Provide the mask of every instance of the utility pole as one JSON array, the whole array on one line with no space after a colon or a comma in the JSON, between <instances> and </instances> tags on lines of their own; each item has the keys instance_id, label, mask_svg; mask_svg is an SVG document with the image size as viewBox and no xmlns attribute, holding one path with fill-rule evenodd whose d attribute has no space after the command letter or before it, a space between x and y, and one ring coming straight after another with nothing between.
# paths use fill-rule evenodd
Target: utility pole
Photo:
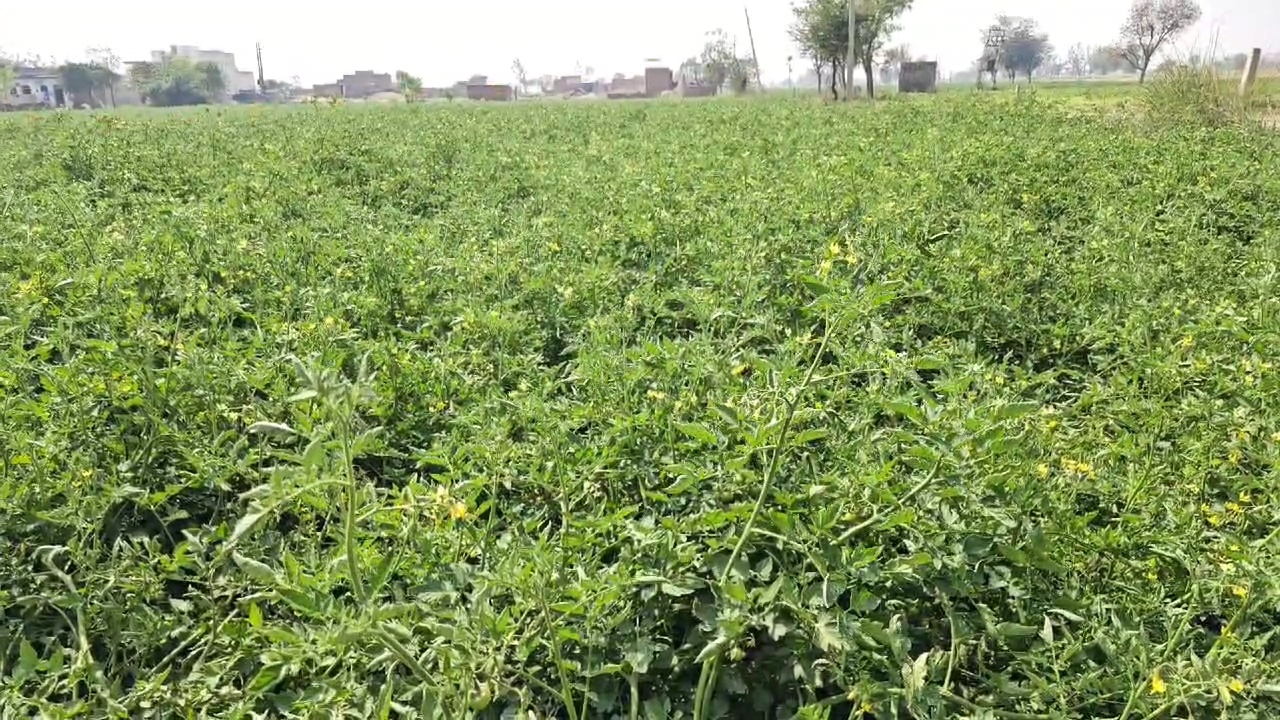
<instances>
[{"instance_id":1,"label":"utility pole","mask_svg":"<svg viewBox=\"0 0 1280 720\"><path fill-rule=\"evenodd\" d=\"M255 43L258 69L258 83L259 94L266 95L265 78L263 67L263 63L261 45L260 43Z\"/></svg>"},{"instance_id":2,"label":"utility pole","mask_svg":"<svg viewBox=\"0 0 1280 720\"><path fill-rule=\"evenodd\" d=\"M764 89L761 81L760 70L760 66L757 55L750 20L748 8L744 4L744 11L753 58L753 63L755 66L755 72L758 89L762 93Z\"/></svg>"}]
</instances>

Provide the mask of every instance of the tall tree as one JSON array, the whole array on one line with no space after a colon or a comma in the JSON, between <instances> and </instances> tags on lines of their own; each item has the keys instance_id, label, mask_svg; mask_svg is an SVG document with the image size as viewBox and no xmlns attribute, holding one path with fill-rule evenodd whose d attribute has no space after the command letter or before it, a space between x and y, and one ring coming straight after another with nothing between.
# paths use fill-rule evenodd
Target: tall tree
<instances>
[{"instance_id":1,"label":"tall tree","mask_svg":"<svg viewBox=\"0 0 1280 720\"><path fill-rule=\"evenodd\" d=\"M1127 66L1121 58L1118 49L1112 45L1092 48L1088 56L1088 65L1091 73L1105 75L1113 73Z\"/></svg>"},{"instance_id":2,"label":"tall tree","mask_svg":"<svg viewBox=\"0 0 1280 720\"><path fill-rule=\"evenodd\" d=\"M893 33L900 29L897 19L912 5L913 0L849 0L857 3L855 9L857 21L853 36L855 45L854 56L861 64L864 72L867 94L868 98L874 98L874 80L873 69L877 55Z\"/></svg>"},{"instance_id":3,"label":"tall tree","mask_svg":"<svg viewBox=\"0 0 1280 720\"><path fill-rule=\"evenodd\" d=\"M0 58L0 104L7 103L11 92L16 82L16 72L12 64L4 58Z\"/></svg>"},{"instance_id":4,"label":"tall tree","mask_svg":"<svg viewBox=\"0 0 1280 720\"><path fill-rule=\"evenodd\" d=\"M1066 65L1067 71L1077 78L1081 78L1089 72L1089 53L1086 47L1080 43L1075 43L1068 51L1066 59Z\"/></svg>"},{"instance_id":5,"label":"tall tree","mask_svg":"<svg viewBox=\"0 0 1280 720\"><path fill-rule=\"evenodd\" d=\"M736 44L732 42L723 30L718 29L708 33L708 39L699 58L704 82L718 89L728 86L735 92L741 92L747 89L754 70L754 62L751 58L739 56L736 49Z\"/></svg>"},{"instance_id":6,"label":"tall tree","mask_svg":"<svg viewBox=\"0 0 1280 720\"><path fill-rule=\"evenodd\" d=\"M61 81L64 89L69 95L68 101L74 106L88 105L93 106L100 106L94 92L97 86L98 79L92 66L86 63L77 63L71 62L64 64L58 68Z\"/></svg>"},{"instance_id":7,"label":"tall tree","mask_svg":"<svg viewBox=\"0 0 1280 720\"><path fill-rule=\"evenodd\" d=\"M912 5L913 0L807 0L802 4L793 6L794 19L789 31L794 42L813 63L820 76L824 67L830 67L832 94L838 99L838 82L845 74L850 39L849 2L856 2L855 9L856 18L854 58L864 71L868 96L874 97L874 66L878 54L893 33L898 29L897 18Z\"/></svg>"},{"instance_id":8,"label":"tall tree","mask_svg":"<svg viewBox=\"0 0 1280 720\"><path fill-rule=\"evenodd\" d=\"M512 62L512 71L522 93L526 93L529 86L529 80L527 71L521 59L517 58Z\"/></svg>"},{"instance_id":9,"label":"tall tree","mask_svg":"<svg viewBox=\"0 0 1280 720\"><path fill-rule=\"evenodd\" d=\"M175 57L159 63L137 63L130 66L129 73L130 79L144 99L154 106L173 106L206 104L218 101L225 86L221 81L221 73L217 66L207 63L196 64L185 58Z\"/></svg>"},{"instance_id":10,"label":"tall tree","mask_svg":"<svg viewBox=\"0 0 1280 720\"><path fill-rule=\"evenodd\" d=\"M403 70L397 70L395 74L396 84L407 101L411 102L417 99L423 88L423 83L421 79Z\"/></svg>"},{"instance_id":11,"label":"tall tree","mask_svg":"<svg viewBox=\"0 0 1280 720\"><path fill-rule=\"evenodd\" d=\"M1007 34L1003 54L1004 67L1012 81L1020 72L1031 82L1032 74L1041 67L1051 58L1053 51L1046 34L1040 31L1038 24L1034 19L1000 16L999 24L1006 29Z\"/></svg>"},{"instance_id":12,"label":"tall tree","mask_svg":"<svg viewBox=\"0 0 1280 720\"><path fill-rule=\"evenodd\" d=\"M198 75L198 84L210 102L214 102L221 98L226 89L226 79L223 75L221 68L216 64L208 62L198 62L195 67Z\"/></svg>"},{"instance_id":13,"label":"tall tree","mask_svg":"<svg viewBox=\"0 0 1280 720\"><path fill-rule=\"evenodd\" d=\"M818 79L819 91L822 92L822 77L826 68L830 67L830 88L834 99L839 99L838 78L843 78L849 41L849 26L847 18L847 0L808 0L802 4L793 6L794 20L788 32L803 55L811 60Z\"/></svg>"},{"instance_id":14,"label":"tall tree","mask_svg":"<svg viewBox=\"0 0 1280 720\"><path fill-rule=\"evenodd\" d=\"M105 99L109 99L110 105L115 108L115 87L123 77L120 73L121 63L119 56L112 50L106 47L95 47L86 49L86 56L89 64L94 67L95 84L99 90L104 92Z\"/></svg>"},{"instance_id":15,"label":"tall tree","mask_svg":"<svg viewBox=\"0 0 1280 720\"><path fill-rule=\"evenodd\" d=\"M1135 0L1121 31L1121 37L1117 47L1121 58L1139 73L1139 82L1144 82L1153 57L1166 42L1174 38L1195 24L1203 14L1196 0Z\"/></svg>"},{"instance_id":16,"label":"tall tree","mask_svg":"<svg viewBox=\"0 0 1280 720\"><path fill-rule=\"evenodd\" d=\"M902 64L911 60L910 47L904 43L887 49L883 53L880 71L882 85L893 83L901 74Z\"/></svg>"}]
</instances>

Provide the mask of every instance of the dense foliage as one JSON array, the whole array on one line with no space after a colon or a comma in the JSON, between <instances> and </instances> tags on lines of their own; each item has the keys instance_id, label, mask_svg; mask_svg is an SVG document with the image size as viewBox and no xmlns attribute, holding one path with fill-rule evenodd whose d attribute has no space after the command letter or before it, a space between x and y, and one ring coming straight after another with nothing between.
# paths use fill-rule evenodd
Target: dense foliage
<instances>
[{"instance_id":1,"label":"dense foliage","mask_svg":"<svg viewBox=\"0 0 1280 720\"><path fill-rule=\"evenodd\" d=\"M1280 146L1275 136L1135 125L1122 117L1035 100L980 96L890 102L869 110L783 101L449 107L248 109L121 115L14 116L0 121L0 605L0 709L62 717L463 717L1266 718L1280 714L1277 462L1279 452Z\"/></svg>"}]
</instances>

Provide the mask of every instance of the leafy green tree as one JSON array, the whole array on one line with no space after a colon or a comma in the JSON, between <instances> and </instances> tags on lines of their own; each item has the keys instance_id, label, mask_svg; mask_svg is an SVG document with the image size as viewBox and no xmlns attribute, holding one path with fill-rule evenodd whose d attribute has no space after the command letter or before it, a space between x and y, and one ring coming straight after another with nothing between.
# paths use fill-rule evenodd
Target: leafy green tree
<instances>
[{"instance_id":1,"label":"leafy green tree","mask_svg":"<svg viewBox=\"0 0 1280 720\"><path fill-rule=\"evenodd\" d=\"M198 76L198 84L205 94L208 102L213 102L221 98L226 89L226 80L220 67L214 63L200 62L194 66Z\"/></svg>"},{"instance_id":2,"label":"leafy green tree","mask_svg":"<svg viewBox=\"0 0 1280 720\"><path fill-rule=\"evenodd\" d=\"M755 65L751 58L738 56L735 45L723 30L718 29L708 33L708 39L698 60L701 66L703 82L719 89L729 86L734 92L742 92L746 90L754 73Z\"/></svg>"},{"instance_id":3,"label":"leafy green tree","mask_svg":"<svg viewBox=\"0 0 1280 720\"><path fill-rule=\"evenodd\" d=\"M59 68L59 73L64 89L70 96L69 100L76 106L83 104L98 105L97 99L94 95L97 79L93 67L85 63L66 63Z\"/></svg>"},{"instance_id":4,"label":"leafy green tree","mask_svg":"<svg viewBox=\"0 0 1280 720\"><path fill-rule=\"evenodd\" d=\"M847 0L809 0L802 4L793 6L794 20L789 30L789 34L804 56L810 59L819 78L819 91L824 68L830 66L831 78L831 90L834 100L839 98L838 79L844 76L843 69L846 59L849 40L849 29L847 17Z\"/></svg>"},{"instance_id":5,"label":"leafy green tree","mask_svg":"<svg viewBox=\"0 0 1280 720\"><path fill-rule=\"evenodd\" d=\"M185 58L175 57L159 63L138 63L130 67L130 78L146 101L155 106L174 106L208 104L216 101L225 87L220 70L214 65L207 63L196 64Z\"/></svg>"},{"instance_id":6,"label":"leafy green tree","mask_svg":"<svg viewBox=\"0 0 1280 720\"><path fill-rule=\"evenodd\" d=\"M858 3L855 9L857 21L854 34L855 57L862 67L864 73L868 98L874 98L874 66L877 55L892 35L901 28L897 21L901 14L911 7L913 0L849 0Z\"/></svg>"},{"instance_id":7,"label":"leafy green tree","mask_svg":"<svg viewBox=\"0 0 1280 720\"><path fill-rule=\"evenodd\" d=\"M837 85L847 61L850 37L848 2L856 2L855 15L857 20L853 35L855 46L854 58L864 71L868 97L874 97L874 67L877 56L894 32L900 29L896 19L912 5L913 0L808 0L803 4L792 7L795 17L790 30L791 36L804 55L814 61L816 68L830 65L833 76L831 82L833 97L838 97Z\"/></svg>"},{"instance_id":8,"label":"leafy green tree","mask_svg":"<svg viewBox=\"0 0 1280 720\"><path fill-rule=\"evenodd\" d=\"M1121 39L1117 46L1120 58L1139 73L1139 83L1144 82L1153 57L1166 42L1179 35L1196 23L1202 15L1201 7L1193 0L1135 0L1121 31Z\"/></svg>"},{"instance_id":9,"label":"leafy green tree","mask_svg":"<svg viewBox=\"0 0 1280 720\"><path fill-rule=\"evenodd\" d=\"M94 67L95 85L96 89L102 92L104 101L109 101L110 107L115 107L115 87L123 78L120 72L121 66L120 58L109 48L103 47L87 48L86 55L89 64Z\"/></svg>"},{"instance_id":10,"label":"leafy green tree","mask_svg":"<svg viewBox=\"0 0 1280 720\"><path fill-rule=\"evenodd\" d=\"M1038 24L1034 19L1001 16L999 20L1001 26L1006 27L1007 34L1003 54L1003 65L1012 80L1022 73L1031 83L1032 74L1046 63L1053 55L1053 49L1046 34L1040 31Z\"/></svg>"},{"instance_id":11,"label":"leafy green tree","mask_svg":"<svg viewBox=\"0 0 1280 720\"><path fill-rule=\"evenodd\" d=\"M75 105L88 105L95 107L114 106L114 86L122 77L110 67L96 62L82 63L70 62L58 67L63 87L69 95L69 101Z\"/></svg>"},{"instance_id":12,"label":"leafy green tree","mask_svg":"<svg viewBox=\"0 0 1280 720\"><path fill-rule=\"evenodd\" d=\"M8 101L9 94L16 81L16 72L13 66L6 60L0 58L0 105Z\"/></svg>"},{"instance_id":13,"label":"leafy green tree","mask_svg":"<svg viewBox=\"0 0 1280 720\"><path fill-rule=\"evenodd\" d=\"M423 84L421 79L403 70L398 70L395 74L397 85L407 101L412 101L417 99L423 87Z\"/></svg>"}]
</instances>

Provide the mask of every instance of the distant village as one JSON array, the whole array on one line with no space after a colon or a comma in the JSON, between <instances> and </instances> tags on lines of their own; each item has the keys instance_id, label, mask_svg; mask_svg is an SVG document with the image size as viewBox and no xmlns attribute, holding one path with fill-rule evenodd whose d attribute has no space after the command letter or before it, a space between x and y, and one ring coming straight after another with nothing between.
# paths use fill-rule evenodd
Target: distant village
<instances>
[{"instance_id":1,"label":"distant village","mask_svg":"<svg viewBox=\"0 0 1280 720\"><path fill-rule=\"evenodd\" d=\"M511 85L491 82L487 76L475 75L446 87L425 87L413 76L359 69L329 82L308 87L264 78L259 61L259 73L240 69L233 53L182 45L172 45L166 50L153 51L149 60L121 62L125 71L111 78L107 92L69 87L65 67L20 62L11 68L8 93L0 96L0 105L7 109L114 107L147 105L146 94L134 79L138 66L157 66L175 59L217 68L223 86L214 101L230 103L343 101L392 103L437 100L512 101L525 97L600 98L607 99L649 98L666 96L699 97L714 95L718 89L695 78L680 77L668 67L646 67L642 73L630 76L618 74L608 81L576 75L543 76L526 83Z\"/></svg>"}]
</instances>

